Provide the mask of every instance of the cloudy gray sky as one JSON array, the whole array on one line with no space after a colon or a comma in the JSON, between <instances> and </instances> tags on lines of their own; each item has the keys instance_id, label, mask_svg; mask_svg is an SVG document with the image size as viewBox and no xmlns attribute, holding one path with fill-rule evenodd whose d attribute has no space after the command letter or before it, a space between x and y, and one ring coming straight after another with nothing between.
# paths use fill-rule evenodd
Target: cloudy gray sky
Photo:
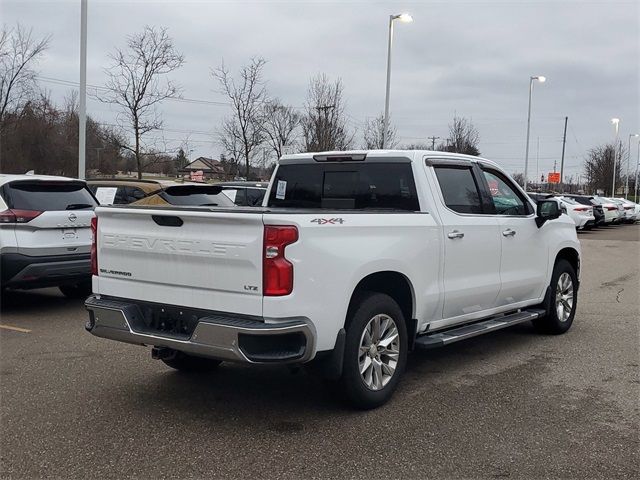
<instances>
[{"instance_id":1,"label":"cloudy gray sky","mask_svg":"<svg viewBox=\"0 0 640 480\"><path fill-rule=\"evenodd\" d=\"M580 174L582 158L590 147L613 139L612 117L621 117L621 139L640 130L640 7L639 1L540 1L365 1L121 1L89 0L88 27L88 84L103 85L108 52L125 44L127 35L140 31L144 25L165 26L186 58L186 65L171 76L183 87L185 98L225 102L209 72L223 60L234 71L255 55L268 59L265 75L270 93L295 106L303 106L309 77L320 72L343 79L350 125L361 132L363 122L383 110L384 102L388 14L408 11L415 17L412 24L396 24L390 110L402 144L424 141L427 136L447 137L447 124L455 114L471 118L481 134L481 154L500 163L511 172L523 171L525 143L528 83L530 75L546 75L547 83L535 86L530 154L532 173L549 171L561 154L564 116L569 116L566 161L566 174ZM0 1L0 17L3 24L21 23L33 29L36 35L52 34L51 47L39 65L41 86L49 90L57 103L72 89L58 81L78 82L79 75L79 35L80 1ZM218 156L220 152L215 133L222 117L229 112L224 105L168 101L161 107L166 129L154 136L166 138L170 147L176 147L187 137L195 155ZM90 98L87 112L99 121L113 124L117 111Z\"/></svg>"}]
</instances>

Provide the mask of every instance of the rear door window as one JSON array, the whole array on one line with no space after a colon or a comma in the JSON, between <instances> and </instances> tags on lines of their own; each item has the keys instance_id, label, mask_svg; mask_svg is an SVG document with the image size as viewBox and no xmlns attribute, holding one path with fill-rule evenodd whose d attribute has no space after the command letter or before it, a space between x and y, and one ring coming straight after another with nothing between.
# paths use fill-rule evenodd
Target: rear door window
<instances>
[{"instance_id":1,"label":"rear door window","mask_svg":"<svg viewBox=\"0 0 640 480\"><path fill-rule=\"evenodd\" d=\"M445 205L452 210L459 213L472 214L483 214L483 209L479 189L470 167L453 167L436 166L434 168L442 193Z\"/></svg>"},{"instance_id":2,"label":"rear door window","mask_svg":"<svg viewBox=\"0 0 640 480\"><path fill-rule=\"evenodd\" d=\"M252 206L261 206L267 189L259 188L247 188L246 191L247 201L247 205Z\"/></svg>"},{"instance_id":3,"label":"rear door window","mask_svg":"<svg viewBox=\"0 0 640 480\"><path fill-rule=\"evenodd\" d=\"M271 207L330 209L379 210L393 210L416 211L420 209L411 167L410 163L307 163L309 164L279 165L267 205Z\"/></svg>"},{"instance_id":4,"label":"rear door window","mask_svg":"<svg viewBox=\"0 0 640 480\"><path fill-rule=\"evenodd\" d=\"M98 204L85 184L81 182L65 181L56 182L42 181L15 181L4 185L3 190L3 196L9 208L22 210L47 211L58 211L82 209L92 209Z\"/></svg>"},{"instance_id":5,"label":"rear door window","mask_svg":"<svg viewBox=\"0 0 640 480\"><path fill-rule=\"evenodd\" d=\"M138 187L128 186L129 187L125 187L125 194L129 203L132 203L139 200L143 199L146 195L144 191Z\"/></svg>"},{"instance_id":6,"label":"rear door window","mask_svg":"<svg viewBox=\"0 0 640 480\"><path fill-rule=\"evenodd\" d=\"M223 187L223 193L232 201L239 206L246 206L247 202L246 189L239 187Z\"/></svg>"},{"instance_id":7,"label":"rear door window","mask_svg":"<svg viewBox=\"0 0 640 480\"><path fill-rule=\"evenodd\" d=\"M126 204L130 203L126 193L126 187L122 186L118 186L116 191L115 198L114 196L113 204Z\"/></svg>"}]
</instances>

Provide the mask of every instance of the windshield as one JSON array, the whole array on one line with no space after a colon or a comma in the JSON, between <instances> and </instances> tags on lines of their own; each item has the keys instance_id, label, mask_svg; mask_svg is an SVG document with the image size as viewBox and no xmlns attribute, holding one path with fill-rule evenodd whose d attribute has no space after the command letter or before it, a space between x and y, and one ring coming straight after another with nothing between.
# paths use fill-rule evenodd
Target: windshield
<instances>
[{"instance_id":1,"label":"windshield","mask_svg":"<svg viewBox=\"0 0 640 480\"><path fill-rule=\"evenodd\" d=\"M22 210L47 211L54 211L92 209L98 204L84 183L76 181L32 181L16 181L6 184L3 188L3 196L9 208Z\"/></svg>"}]
</instances>

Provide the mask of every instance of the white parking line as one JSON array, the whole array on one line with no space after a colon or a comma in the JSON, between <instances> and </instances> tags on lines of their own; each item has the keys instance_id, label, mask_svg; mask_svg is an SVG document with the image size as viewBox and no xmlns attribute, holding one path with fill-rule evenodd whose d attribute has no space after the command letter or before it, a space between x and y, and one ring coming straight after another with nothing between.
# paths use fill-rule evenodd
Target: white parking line
<instances>
[{"instance_id":1,"label":"white parking line","mask_svg":"<svg viewBox=\"0 0 640 480\"><path fill-rule=\"evenodd\" d=\"M0 324L0 329L4 329L21 332L24 333L29 333L32 331L31 330L13 326Z\"/></svg>"}]
</instances>

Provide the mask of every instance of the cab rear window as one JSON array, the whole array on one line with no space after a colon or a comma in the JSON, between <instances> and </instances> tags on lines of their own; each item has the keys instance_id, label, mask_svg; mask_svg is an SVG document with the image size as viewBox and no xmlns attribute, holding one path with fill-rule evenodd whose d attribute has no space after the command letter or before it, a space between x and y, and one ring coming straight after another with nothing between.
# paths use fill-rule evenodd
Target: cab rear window
<instances>
[{"instance_id":1,"label":"cab rear window","mask_svg":"<svg viewBox=\"0 0 640 480\"><path fill-rule=\"evenodd\" d=\"M92 209L98 204L84 183L78 182L17 181L6 184L2 187L4 199L10 209L44 211L57 211L79 209Z\"/></svg>"},{"instance_id":2,"label":"cab rear window","mask_svg":"<svg viewBox=\"0 0 640 480\"><path fill-rule=\"evenodd\" d=\"M411 167L410 163L310 163L308 164L280 165L272 185L268 203L270 207L364 210L393 210L416 211L420 209Z\"/></svg>"}]
</instances>

